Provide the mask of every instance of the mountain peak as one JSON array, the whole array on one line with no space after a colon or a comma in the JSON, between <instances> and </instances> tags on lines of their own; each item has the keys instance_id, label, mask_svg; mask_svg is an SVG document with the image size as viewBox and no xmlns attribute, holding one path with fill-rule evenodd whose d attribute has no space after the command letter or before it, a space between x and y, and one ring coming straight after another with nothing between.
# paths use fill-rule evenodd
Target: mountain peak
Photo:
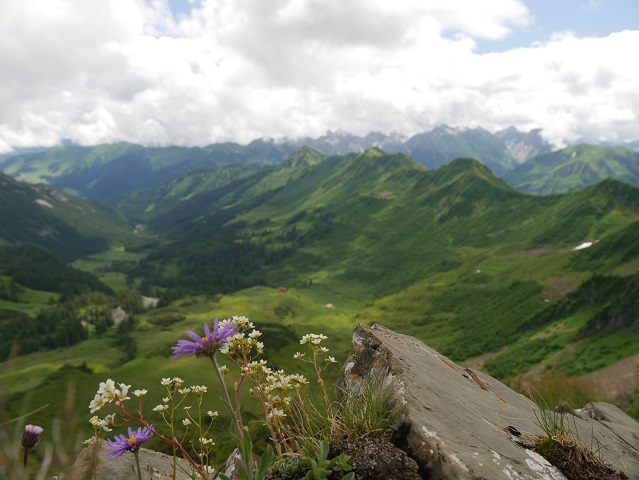
<instances>
[{"instance_id":1,"label":"mountain peak","mask_svg":"<svg viewBox=\"0 0 639 480\"><path fill-rule=\"evenodd\" d=\"M367 149L362 153L362 156L370 158L381 157L385 155L385 154L380 148L376 147L371 147Z\"/></svg>"},{"instance_id":2,"label":"mountain peak","mask_svg":"<svg viewBox=\"0 0 639 480\"><path fill-rule=\"evenodd\" d=\"M296 152L292 154L283 162L282 166L286 168L295 168L304 165L308 165L310 166L318 164L325 160L329 156L307 145L304 145Z\"/></svg>"}]
</instances>

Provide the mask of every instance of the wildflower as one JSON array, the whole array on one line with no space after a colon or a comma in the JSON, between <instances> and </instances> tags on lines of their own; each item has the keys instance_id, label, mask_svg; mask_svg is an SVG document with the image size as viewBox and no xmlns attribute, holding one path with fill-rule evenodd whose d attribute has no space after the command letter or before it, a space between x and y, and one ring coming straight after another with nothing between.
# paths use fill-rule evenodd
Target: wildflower
<instances>
[{"instance_id":1,"label":"wildflower","mask_svg":"<svg viewBox=\"0 0 639 480\"><path fill-rule=\"evenodd\" d=\"M162 412L168 410L168 407L169 406L160 404L153 408L152 410L158 412Z\"/></svg>"},{"instance_id":2,"label":"wildflower","mask_svg":"<svg viewBox=\"0 0 639 480\"><path fill-rule=\"evenodd\" d=\"M256 338L260 337L262 334L263 333L259 331L254 329L248 336L253 339Z\"/></svg>"},{"instance_id":3,"label":"wildflower","mask_svg":"<svg viewBox=\"0 0 639 480\"><path fill-rule=\"evenodd\" d=\"M115 402L117 406L118 405L123 401L129 399L131 398L125 395L129 394L128 393L128 389L130 388L130 385L126 385L122 383L120 383L120 390L116 389L115 394L117 398Z\"/></svg>"},{"instance_id":4,"label":"wildflower","mask_svg":"<svg viewBox=\"0 0 639 480\"><path fill-rule=\"evenodd\" d=\"M115 390L115 382L111 379L107 379L107 381L105 382L101 382L99 385L98 394L105 394L109 395L113 393Z\"/></svg>"},{"instance_id":5,"label":"wildflower","mask_svg":"<svg viewBox=\"0 0 639 480\"><path fill-rule=\"evenodd\" d=\"M212 439L209 439L200 437L199 440L201 444L206 446L207 445L215 445L215 444Z\"/></svg>"},{"instance_id":6,"label":"wildflower","mask_svg":"<svg viewBox=\"0 0 639 480\"><path fill-rule=\"evenodd\" d=\"M271 412L266 415L266 418L270 420L271 419L275 420L279 418L283 418L287 416L285 412L281 409L277 408L274 408Z\"/></svg>"},{"instance_id":7,"label":"wildflower","mask_svg":"<svg viewBox=\"0 0 639 480\"><path fill-rule=\"evenodd\" d=\"M215 469L213 467L209 466L202 466L201 468L205 474L212 475L214 472L215 474ZM196 472L196 475L195 473L196 478L202 478L200 474L201 473Z\"/></svg>"},{"instance_id":8,"label":"wildflower","mask_svg":"<svg viewBox=\"0 0 639 480\"><path fill-rule=\"evenodd\" d=\"M139 390L138 388L138 390L134 390L133 394L138 398L142 398L146 395L147 391L146 389Z\"/></svg>"},{"instance_id":9,"label":"wildflower","mask_svg":"<svg viewBox=\"0 0 639 480\"><path fill-rule=\"evenodd\" d=\"M184 382L184 380L179 377L175 377L171 378L162 378L162 379L160 383L168 389L172 390L174 391L180 387L181 387Z\"/></svg>"},{"instance_id":10,"label":"wildflower","mask_svg":"<svg viewBox=\"0 0 639 480\"><path fill-rule=\"evenodd\" d=\"M89 421L94 428L95 431L104 430L102 431L110 432L112 429L108 426L112 424L112 419L109 418L109 416L103 420L98 418L97 416L93 416Z\"/></svg>"},{"instance_id":11,"label":"wildflower","mask_svg":"<svg viewBox=\"0 0 639 480\"><path fill-rule=\"evenodd\" d=\"M318 345L324 340L328 338L328 337L322 334L306 334L308 335L304 335L300 341L300 344L307 344Z\"/></svg>"},{"instance_id":12,"label":"wildflower","mask_svg":"<svg viewBox=\"0 0 639 480\"><path fill-rule=\"evenodd\" d=\"M93 413L101 408L105 403L103 397L98 393L90 403L89 405L90 413Z\"/></svg>"},{"instance_id":13,"label":"wildflower","mask_svg":"<svg viewBox=\"0 0 639 480\"><path fill-rule=\"evenodd\" d=\"M191 330L186 333L195 341L183 340L178 340L177 345L172 348L174 354L173 359L186 355L200 357L205 356L212 357L219 348L228 342L228 338L236 333L237 329L237 325L232 323L226 323L224 327L220 328L217 317L215 317L212 332L207 322L204 323L204 331L205 335L201 337Z\"/></svg>"},{"instance_id":14,"label":"wildflower","mask_svg":"<svg viewBox=\"0 0 639 480\"><path fill-rule=\"evenodd\" d=\"M190 389L193 394L197 396L203 395L203 394L207 392L207 387L205 386L195 385L190 388Z\"/></svg>"},{"instance_id":15,"label":"wildflower","mask_svg":"<svg viewBox=\"0 0 639 480\"><path fill-rule=\"evenodd\" d=\"M182 422L184 426L190 426L192 422L187 418L185 419L183 419Z\"/></svg>"},{"instance_id":16,"label":"wildflower","mask_svg":"<svg viewBox=\"0 0 639 480\"><path fill-rule=\"evenodd\" d=\"M229 319L223 320L220 324L221 328L229 324L237 325L237 330L243 332L249 329L254 329L254 323L250 322L248 318L243 316L233 316Z\"/></svg>"},{"instance_id":17,"label":"wildflower","mask_svg":"<svg viewBox=\"0 0 639 480\"><path fill-rule=\"evenodd\" d=\"M218 412L216 411L214 412L209 410L207 413L208 416L212 418L214 418L218 416Z\"/></svg>"},{"instance_id":18,"label":"wildflower","mask_svg":"<svg viewBox=\"0 0 639 480\"><path fill-rule=\"evenodd\" d=\"M128 431L128 438L123 434L118 435L112 440L106 440L106 442L111 451L107 452L109 456L114 459L121 457L126 451L135 452L139 449L141 444L153 437L153 433L148 427L139 427L135 432L129 426Z\"/></svg>"},{"instance_id":19,"label":"wildflower","mask_svg":"<svg viewBox=\"0 0 639 480\"><path fill-rule=\"evenodd\" d=\"M39 442L40 436L43 432L43 428L39 426L27 424L21 438L21 445L27 450L34 448Z\"/></svg>"},{"instance_id":20,"label":"wildflower","mask_svg":"<svg viewBox=\"0 0 639 480\"><path fill-rule=\"evenodd\" d=\"M115 405L120 405L125 400L131 398L127 396L130 385L126 385L122 383L118 384L120 388L116 388L114 380L109 379L105 382L99 383L99 388L94 398L89 405L90 412L93 413L98 410L103 406L109 405L115 403Z\"/></svg>"},{"instance_id":21,"label":"wildflower","mask_svg":"<svg viewBox=\"0 0 639 480\"><path fill-rule=\"evenodd\" d=\"M336 363L336 359L332 356L328 356L325 360L326 363Z\"/></svg>"},{"instance_id":22,"label":"wildflower","mask_svg":"<svg viewBox=\"0 0 639 480\"><path fill-rule=\"evenodd\" d=\"M305 357L305 353L296 352L293 356L294 359L303 359Z\"/></svg>"}]
</instances>

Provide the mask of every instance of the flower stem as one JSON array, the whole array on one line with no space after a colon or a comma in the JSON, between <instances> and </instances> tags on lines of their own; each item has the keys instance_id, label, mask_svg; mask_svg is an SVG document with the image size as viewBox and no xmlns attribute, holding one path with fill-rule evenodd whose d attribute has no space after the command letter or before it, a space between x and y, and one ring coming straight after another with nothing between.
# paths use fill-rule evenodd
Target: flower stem
<instances>
[{"instance_id":1,"label":"flower stem","mask_svg":"<svg viewBox=\"0 0 639 480\"><path fill-rule=\"evenodd\" d=\"M234 409L224 381L224 378L220 368L217 362L215 355L213 355L210 357L220 384L222 392L234 425L238 435L238 437L242 442L244 438L244 433L238 421L236 413Z\"/></svg>"},{"instance_id":2,"label":"flower stem","mask_svg":"<svg viewBox=\"0 0 639 480\"><path fill-rule=\"evenodd\" d=\"M25 480L27 479L27 463L29 450L30 449L25 447L24 449L23 460L23 476Z\"/></svg>"},{"instance_id":3,"label":"flower stem","mask_svg":"<svg viewBox=\"0 0 639 480\"><path fill-rule=\"evenodd\" d=\"M137 449L133 452L134 454L137 468L138 480L142 480L141 476L141 472L139 458L139 450Z\"/></svg>"}]
</instances>

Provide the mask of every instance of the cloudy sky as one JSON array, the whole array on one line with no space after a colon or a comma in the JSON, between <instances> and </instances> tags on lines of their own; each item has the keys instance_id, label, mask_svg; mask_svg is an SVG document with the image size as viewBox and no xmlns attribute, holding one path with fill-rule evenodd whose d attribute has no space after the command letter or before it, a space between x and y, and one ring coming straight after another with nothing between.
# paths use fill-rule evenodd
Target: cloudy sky
<instances>
[{"instance_id":1,"label":"cloudy sky","mask_svg":"<svg viewBox=\"0 0 639 480\"><path fill-rule=\"evenodd\" d=\"M592 138L620 141L639 139L639 0L0 0L0 153L14 147L53 145L64 139L87 145L125 140L145 144L203 145L228 140L244 143L259 137L320 136L330 129L362 135L372 131L412 134L429 130L441 124L464 127L480 126L493 131L513 125L523 130L542 128L550 141Z\"/></svg>"}]
</instances>

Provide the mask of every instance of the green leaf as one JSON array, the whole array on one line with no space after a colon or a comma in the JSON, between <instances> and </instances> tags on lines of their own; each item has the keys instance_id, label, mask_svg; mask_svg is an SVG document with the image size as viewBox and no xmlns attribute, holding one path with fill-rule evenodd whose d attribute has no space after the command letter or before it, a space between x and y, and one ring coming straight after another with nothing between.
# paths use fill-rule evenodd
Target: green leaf
<instances>
[{"instance_id":1,"label":"green leaf","mask_svg":"<svg viewBox=\"0 0 639 480\"><path fill-rule=\"evenodd\" d=\"M319 458L321 459L325 459L328 457L329 451L329 445L324 440L320 440L320 449L319 454L320 454Z\"/></svg>"},{"instance_id":2,"label":"green leaf","mask_svg":"<svg viewBox=\"0 0 639 480\"><path fill-rule=\"evenodd\" d=\"M266 479L268 470L269 467L273 458L273 450L269 444L261 459L260 464L257 471L256 479L261 480Z\"/></svg>"}]
</instances>

